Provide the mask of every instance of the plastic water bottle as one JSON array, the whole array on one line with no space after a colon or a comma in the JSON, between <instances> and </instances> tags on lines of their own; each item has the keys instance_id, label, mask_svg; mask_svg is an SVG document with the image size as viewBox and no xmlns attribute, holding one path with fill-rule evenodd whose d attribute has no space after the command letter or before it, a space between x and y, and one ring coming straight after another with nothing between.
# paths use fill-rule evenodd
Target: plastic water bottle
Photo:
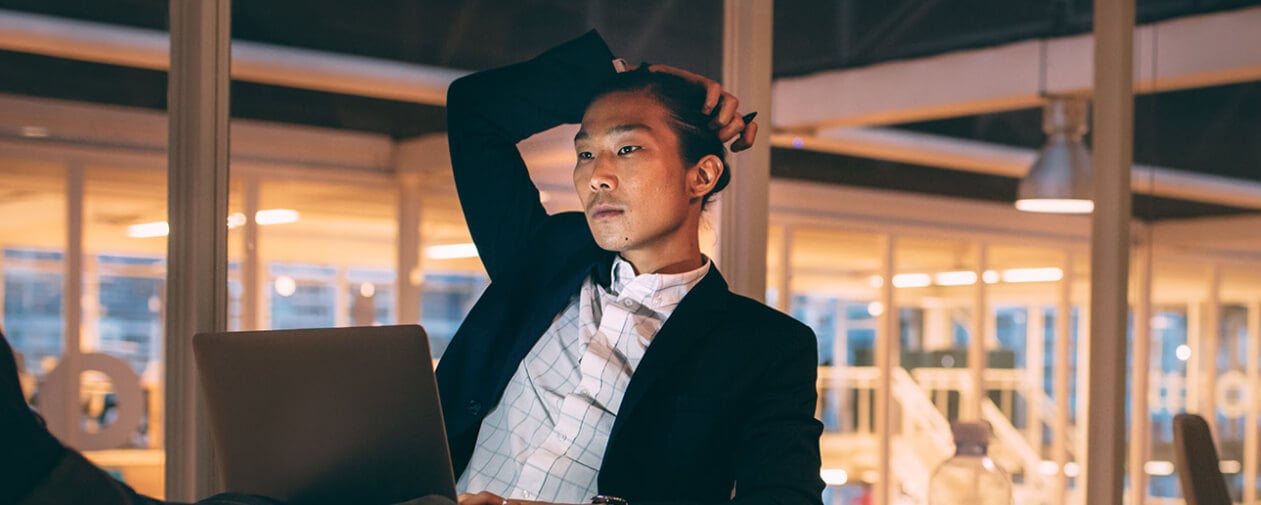
<instances>
[{"instance_id":1,"label":"plastic water bottle","mask_svg":"<svg viewBox=\"0 0 1261 505\"><path fill-rule=\"evenodd\" d=\"M928 495L928 505L1013 505L1012 483L1009 475L995 464L987 454L991 428L988 422L961 423L954 424L952 429L956 448L956 454L938 466L931 476Z\"/></svg>"}]
</instances>

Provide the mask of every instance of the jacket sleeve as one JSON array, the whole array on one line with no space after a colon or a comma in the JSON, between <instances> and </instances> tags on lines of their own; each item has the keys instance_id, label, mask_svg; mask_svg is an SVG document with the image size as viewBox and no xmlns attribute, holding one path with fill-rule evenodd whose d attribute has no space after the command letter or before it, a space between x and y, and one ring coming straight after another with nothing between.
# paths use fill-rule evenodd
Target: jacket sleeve
<instances>
[{"instance_id":1,"label":"jacket sleeve","mask_svg":"<svg viewBox=\"0 0 1261 505\"><path fill-rule=\"evenodd\" d=\"M776 347L748 400L744 411L748 413L735 437L732 466L736 486L731 499L718 502L661 499L645 500L632 500L631 505L822 505L822 495L825 485L820 474L821 465L820 442L823 426L814 416L817 403L817 341L811 329L793 320L788 327L776 325L763 329L762 333L785 334L784 345Z\"/></svg>"},{"instance_id":2,"label":"jacket sleeve","mask_svg":"<svg viewBox=\"0 0 1261 505\"><path fill-rule=\"evenodd\" d=\"M565 123L579 123L589 100L599 85L615 73L610 51L596 32L592 32L552 49L529 61L460 78L449 87L447 100L448 134L453 171L458 194L466 220L484 266L493 282L504 273L514 256L548 217L516 144L527 137Z\"/></svg>"},{"instance_id":3,"label":"jacket sleeve","mask_svg":"<svg viewBox=\"0 0 1261 505\"><path fill-rule=\"evenodd\" d=\"M814 417L817 404L817 341L809 328L798 323L782 350L770 364L754 396L750 415L739 436L741 449L737 450L735 459L736 489L732 504L821 505L824 485L820 475L821 459L819 442L823 429L822 423Z\"/></svg>"}]
</instances>

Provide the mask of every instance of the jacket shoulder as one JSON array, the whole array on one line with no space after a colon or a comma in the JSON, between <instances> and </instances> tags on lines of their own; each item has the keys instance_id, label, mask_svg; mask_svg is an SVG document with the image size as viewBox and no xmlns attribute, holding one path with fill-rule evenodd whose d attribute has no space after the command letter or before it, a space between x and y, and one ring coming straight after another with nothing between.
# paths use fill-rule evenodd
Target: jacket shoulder
<instances>
[{"instance_id":1,"label":"jacket shoulder","mask_svg":"<svg viewBox=\"0 0 1261 505\"><path fill-rule=\"evenodd\" d=\"M762 340L773 340L794 345L809 345L814 348L817 338L811 328L802 322L759 301L731 292L728 307L728 313L734 326L748 328L754 331L742 332L749 338L756 338Z\"/></svg>"}]
</instances>

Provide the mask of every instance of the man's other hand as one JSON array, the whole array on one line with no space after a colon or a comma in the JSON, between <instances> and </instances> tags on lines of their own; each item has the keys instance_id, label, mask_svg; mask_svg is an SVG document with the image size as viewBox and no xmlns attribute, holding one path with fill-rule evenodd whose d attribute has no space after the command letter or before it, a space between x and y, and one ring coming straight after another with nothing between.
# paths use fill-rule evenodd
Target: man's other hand
<instances>
[{"instance_id":1,"label":"man's other hand","mask_svg":"<svg viewBox=\"0 0 1261 505\"><path fill-rule=\"evenodd\" d=\"M521 500L504 498L489 492L484 491L479 493L473 494L466 493L458 496L458 505L560 505L547 502Z\"/></svg>"},{"instance_id":2,"label":"man's other hand","mask_svg":"<svg viewBox=\"0 0 1261 505\"><path fill-rule=\"evenodd\" d=\"M759 124L755 121L749 121L746 125L745 116L738 113L739 100L736 96L723 90L719 82L689 71L662 64L650 64L647 71L666 73L678 76L703 87L706 91L706 98L702 112L713 117L709 126L724 143L735 139L730 148L732 152L738 152L750 148L755 140Z\"/></svg>"}]
</instances>

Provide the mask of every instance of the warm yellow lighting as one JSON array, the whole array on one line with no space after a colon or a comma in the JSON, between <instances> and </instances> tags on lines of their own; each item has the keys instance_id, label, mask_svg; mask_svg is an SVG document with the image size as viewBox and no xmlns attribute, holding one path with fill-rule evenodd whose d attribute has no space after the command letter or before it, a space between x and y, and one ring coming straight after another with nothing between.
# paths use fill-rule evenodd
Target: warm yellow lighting
<instances>
[{"instance_id":1,"label":"warm yellow lighting","mask_svg":"<svg viewBox=\"0 0 1261 505\"><path fill-rule=\"evenodd\" d=\"M868 281L869 285L873 288L881 288L884 284L884 278L878 275L874 275L869 277Z\"/></svg>"},{"instance_id":2,"label":"warm yellow lighting","mask_svg":"<svg viewBox=\"0 0 1261 505\"><path fill-rule=\"evenodd\" d=\"M237 212L229 215L227 220L228 228L233 229L237 228L246 224L246 218L244 214Z\"/></svg>"},{"instance_id":3,"label":"warm yellow lighting","mask_svg":"<svg viewBox=\"0 0 1261 505\"><path fill-rule=\"evenodd\" d=\"M1016 201L1015 205L1018 210L1029 212L1068 214L1088 214L1093 212L1094 204L1092 200L1069 199L1022 199Z\"/></svg>"},{"instance_id":4,"label":"warm yellow lighting","mask_svg":"<svg viewBox=\"0 0 1261 505\"><path fill-rule=\"evenodd\" d=\"M1192 353L1191 348L1187 345L1183 344L1178 346L1175 351L1175 355L1179 360L1184 361L1188 361L1190 358Z\"/></svg>"},{"instance_id":5,"label":"warm yellow lighting","mask_svg":"<svg viewBox=\"0 0 1261 505\"><path fill-rule=\"evenodd\" d=\"M842 469L823 469L819 472L821 477L828 486L844 486L848 481L848 473Z\"/></svg>"},{"instance_id":6,"label":"warm yellow lighting","mask_svg":"<svg viewBox=\"0 0 1261 505\"><path fill-rule=\"evenodd\" d=\"M272 209L258 211L255 216L258 225L269 225L293 223L298 221L300 216L297 211L289 209ZM165 236L169 235L169 226L167 222L161 221L128 226L127 235L133 238L147 238ZM230 230L242 226L246 223L245 215L241 213L233 213L227 217L227 225Z\"/></svg>"},{"instance_id":7,"label":"warm yellow lighting","mask_svg":"<svg viewBox=\"0 0 1261 505\"><path fill-rule=\"evenodd\" d=\"M1149 461L1144 464L1144 469L1147 474L1154 476L1168 476L1173 474L1175 469L1173 463L1169 461L1153 460L1155 461Z\"/></svg>"},{"instance_id":8,"label":"warm yellow lighting","mask_svg":"<svg viewBox=\"0 0 1261 505\"><path fill-rule=\"evenodd\" d=\"M164 221L153 222L131 225L127 227L127 236L134 238L142 238L163 237L169 235L169 228L168 223Z\"/></svg>"},{"instance_id":9,"label":"warm yellow lighting","mask_svg":"<svg viewBox=\"0 0 1261 505\"><path fill-rule=\"evenodd\" d=\"M1039 474L1046 476L1055 476L1059 470L1059 465L1055 461L1043 460L1038 463L1037 468Z\"/></svg>"},{"instance_id":10,"label":"warm yellow lighting","mask_svg":"<svg viewBox=\"0 0 1261 505\"><path fill-rule=\"evenodd\" d=\"M359 292L360 296L364 298L372 298L375 294L375 285L370 282L365 282L360 285Z\"/></svg>"},{"instance_id":11,"label":"warm yellow lighting","mask_svg":"<svg viewBox=\"0 0 1261 505\"><path fill-rule=\"evenodd\" d=\"M277 294L283 297L288 297L296 293L296 281L292 277L283 275L276 278L274 282L274 288Z\"/></svg>"},{"instance_id":12,"label":"warm yellow lighting","mask_svg":"<svg viewBox=\"0 0 1261 505\"><path fill-rule=\"evenodd\" d=\"M430 246L426 248L426 256L431 259L448 259L471 258L479 255L474 243L461 243L459 244L454 244Z\"/></svg>"},{"instance_id":13,"label":"warm yellow lighting","mask_svg":"<svg viewBox=\"0 0 1261 505\"><path fill-rule=\"evenodd\" d=\"M1001 277L1004 282L1011 283L1052 282L1061 280L1063 277L1063 272L1060 268L1050 267L1045 268L1025 268L1004 270Z\"/></svg>"},{"instance_id":14,"label":"warm yellow lighting","mask_svg":"<svg viewBox=\"0 0 1261 505\"><path fill-rule=\"evenodd\" d=\"M994 284L1000 281L1000 276L999 272L992 270L986 270L982 275L983 281L987 284Z\"/></svg>"},{"instance_id":15,"label":"warm yellow lighting","mask_svg":"<svg viewBox=\"0 0 1261 505\"><path fill-rule=\"evenodd\" d=\"M22 126L19 131L19 136L26 138L47 138L51 136L51 132L47 127L39 126Z\"/></svg>"},{"instance_id":16,"label":"warm yellow lighting","mask_svg":"<svg viewBox=\"0 0 1261 505\"><path fill-rule=\"evenodd\" d=\"M951 271L938 273L934 275L934 281L937 285L944 286L962 286L975 284L977 280L977 273L970 271Z\"/></svg>"},{"instance_id":17,"label":"warm yellow lighting","mask_svg":"<svg viewBox=\"0 0 1261 505\"><path fill-rule=\"evenodd\" d=\"M299 221L300 215L296 210L288 209L271 209L267 210L260 210L255 215L255 221L260 225L264 225L285 224Z\"/></svg>"},{"instance_id":18,"label":"warm yellow lighting","mask_svg":"<svg viewBox=\"0 0 1261 505\"><path fill-rule=\"evenodd\" d=\"M872 301L867 306L867 311L870 315L874 317L878 317L884 313L884 304L878 301Z\"/></svg>"},{"instance_id":19,"label":"warm yellow lighting","mask_svg":"<svg viewBox=\"0 0 1261 505\"><path fill-rule=\"evenodd\" d=\"M1064 474L1068 477L1073 478L1077 477L1080 473L1080 467L1077 463L1069 462L1064 465Z\"/></svg>"},{"instance_id":20,"label":"warm yellow lighting","mask_svg":"<svg viewBox=\"0 0 1261 505\"><path fill-rule=\"evenodd\" d=\"M893 277L893 285L898 288L926 287L932 285L932 276L925 273L909 273L907 274L898 274Z\"/></svg>"},{"instance_id":21,"label":"warm yellow lighting","mask_svg":"<svg viewBox=\"0 0 1261 505\"><path fill-rule=\"evenodd\" d=\"M1240 473L1242 469L1241 462L1236 460L1222 460L1219 464L1220 471L1224 474L1233 474Z\"/></svg>"}]
</instances>

